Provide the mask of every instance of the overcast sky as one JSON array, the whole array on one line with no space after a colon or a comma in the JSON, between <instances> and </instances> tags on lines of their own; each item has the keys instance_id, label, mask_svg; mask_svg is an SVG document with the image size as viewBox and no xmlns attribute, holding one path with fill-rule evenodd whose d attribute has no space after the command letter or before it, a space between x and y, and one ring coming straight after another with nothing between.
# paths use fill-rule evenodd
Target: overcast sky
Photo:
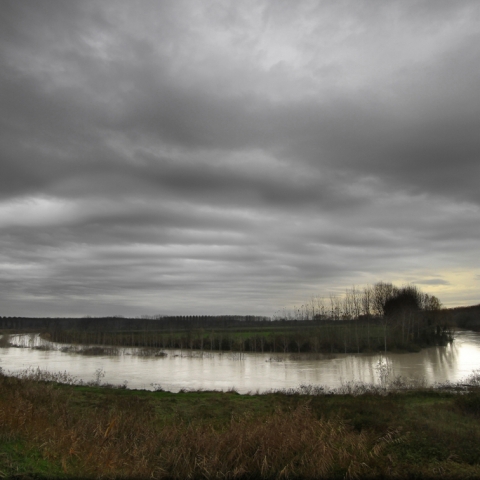
<instances>
[{"instance_id":1,"label":"overcast sky","mask_svg":"<svg viewBox=\"0 0 480 480\"><path fill-rule=\"evenodd\" d=\"M0 315L48 316L174 314L272 314L278 309L304 303L313 295L327 295L377 282L414 283L449 306L480 304L480 2L456 0L195 1L1 1L0 10Z\"/></svg>"}]
</instances>

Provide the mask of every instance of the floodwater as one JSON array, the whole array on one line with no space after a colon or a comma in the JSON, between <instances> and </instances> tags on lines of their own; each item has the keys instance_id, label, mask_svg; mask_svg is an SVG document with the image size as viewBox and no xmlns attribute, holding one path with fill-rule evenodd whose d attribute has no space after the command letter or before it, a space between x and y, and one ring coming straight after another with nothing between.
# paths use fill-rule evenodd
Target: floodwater
<instances>
[{"instance_id":1,"label":"floodwater","mask_svg":"<svg viewBox=\"0 0 480 480\"><path fill-rule=\"evenodd\" d=\"M225 390L234 389L240 393L264 392L273 389L297 388L301 385L321 385L331 388L337 388L348 382L380 383L378 361L384 362L390 366L392 375L412 379L423 380L428 384L459 381L469 376L473 370L480 369L480 334L469 331L458 331L454 342L446 347L432 347L417 353L395 354L338 354L333 358L323 357L313 358L306 355L267 353L218 353L183 350L166 350L167 355L163 357L143 357L138 355L135 349L120 349L117 356L90 356L72 352L64 352L59 349L64 346L44 341L34 334L10 336L10 342L20 347L0 348L0 367L5 371L15 374L30 368L45 370L52 372L65 372L85 382L94 381L100 372L102 382L119 385L123 384L132 389L152 389L160 387L173 393L183 389ZM48 344L51 350L41 350L35 347Z\"/></svg>"}]
</instances>

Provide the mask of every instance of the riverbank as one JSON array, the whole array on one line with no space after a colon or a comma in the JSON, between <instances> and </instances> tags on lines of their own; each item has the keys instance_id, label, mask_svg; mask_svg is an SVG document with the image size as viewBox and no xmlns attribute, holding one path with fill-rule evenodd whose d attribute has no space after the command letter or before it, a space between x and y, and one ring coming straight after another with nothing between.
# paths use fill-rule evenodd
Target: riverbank
<instances>
[{"instance_id":1,"label":"riverbank","mask_svg":"<svg viewBox=\"0 0 480 480\"><path fill-rule=\"evenodd\" d=\"M440 390L420 388L389 392L377 387L362 395L354 387L351 394L324 395L321 389L310 390L317 395L300 395L300 390L260 395L239 395L234 392L151 392L98 386L70 385L0 375L0 472L2 476L28 476L36 478L265 478L336 478L355 477L476 478L480 477L480 392L476 376L467 393L460 387Z\"/></svg>"}]
</instances>

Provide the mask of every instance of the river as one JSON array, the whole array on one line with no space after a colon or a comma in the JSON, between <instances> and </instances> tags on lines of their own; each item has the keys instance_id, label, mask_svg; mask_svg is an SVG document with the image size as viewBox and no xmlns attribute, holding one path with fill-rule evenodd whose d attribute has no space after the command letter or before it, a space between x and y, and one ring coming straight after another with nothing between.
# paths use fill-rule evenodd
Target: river
<instances>
[{"instance_id":1,"label":"river","mask_svg":"<svg viewBox=\"0 0 480 480\"><path fill-rule=\"evenodd\" d=\"M123 384L132 389L154 389L159 387L174 392L184 389L224 390L233 389L243 394L250 392L264 392L270 390L296 388L302 385L321 385L331 388L337 388L349 382L361 382L375 384L380 383L378 361L389 366L392 376L401 376L407 379L423 380L427 384L459 381L469 376L473 370L480 369L480 334L469 331L458 331L454 342L446 347L431 347L417 353L357 354L338 354L333 358L313 358L306 355L301 356L265 353L247 353L243 354L193 351L166 350L167 355L163 357L140 357L134 349L121 349L118 355L109 356L83 355L59 350L64 346L43 341L38 335L11 335L10 342L18 347L0 348L0 367L6 372L15 374L30 368L45 370L51 372L65 372L87 383L98 378L103 382L119 385ZM51 349L45 350L38 349L43 345Z\"/></svg>"}]
</instances>

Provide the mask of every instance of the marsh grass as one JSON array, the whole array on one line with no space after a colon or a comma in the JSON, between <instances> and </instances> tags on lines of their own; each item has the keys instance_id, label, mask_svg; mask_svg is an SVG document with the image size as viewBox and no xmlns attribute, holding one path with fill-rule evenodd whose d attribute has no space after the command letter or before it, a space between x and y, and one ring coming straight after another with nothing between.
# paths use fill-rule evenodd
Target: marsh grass
<instances>
[{"instance_id":1,"label":"marsh grass","mask_svg":"<svg viewBox=\"0 0 480 480\"><path fill-rule=\"evenodd\" d=\"M433 478L472 478L480 476L480 425L479 421L480 389L475 383L480 376L472 374L470 390L458 393L434 388L413 389L408 381L396 390L349 383L333 395L323 387L303 385L296 390L259 395L240 395L235 392L185 392L176 394L164 392L158 384L153 392L107 388L102 382L104 371L98 370L89 386L68 375L31 369L16 377L0 375L0 475L56 476L82 478L158 478L162 479L199 478L263 479L284 478Z\"/></svg>"},{"instance_id":2,"label":"marsh grass","mask_svg":"<svg viewBox=\"0 0 480 480\"><path fill-rule=\"evenodd\" d=\"M83 355L100 356L116 356L120 354L119 348L114 347L89 346L91 347L86 347L76 350L76 353Z\"/></svg>"},{"instance_id":3,"label":"marsh grass","mask_svg":"<svg viewBox=\"0 0 480 480\"><path fill-rule=\"evenodd\" d=\"M139 348L133 351L136 356L143 357L156 357L163 358L168 356L168 354L162 350L156 348L146 347L142 347L144 348Z\"/></svg>"},{"instance_id":4,"label":"marsh grass","mask_svg":"<svg viewBox=\"0 0 480 480\"><path fill-rule=\"evenodd\" d=\"M38 367L37 368L29 367L21 371L17 372L13 375L9 372L5 373L10 376L14 376L20 380L31 382L52 382L64 384L69 385L75 385L83 383L72 375L65 371L63 372L50 372L47 370L43 370Z\"/></svg>"},{"instance_id":5,"label":"marsh grass","mask_svg":"<svg viewBox=\"0 0 480 480\"><path fill-rule=\"evenodd\" d=\"M197 419L169 421L158 417L152 404L133 396L119 397L107 408L89 409L88 414L76 404L71 391L57 387L53 384L9 377L1 377L0 418L1 440L5 442L17 442L57 467L63 474L94 478L104 477L153 478L320 478L338 475L352 477L371 471L383 448L399 437L395 431L380 437L372 432L358 432L338 416L327 419L316 416L306 401L288 410L278 410L271 414L259 417L252 414L232 415L229 421L217 427Z\"/></svg>"},{"instance_id":6,"label":"marsh grass","mask_svg":"<svg viewBox=\"0 0 480 480\"><path fill-rule=\"evenodd\" d=\"M396 376L382 379L380 383L376 384L368 383L357 381L343 381L339 387L333 388L322 385L316 385L304 384L297 387L285 389L275 389L264 392L263 394L272 394L317 396L334 395L346 395L357 396L370 394L383 396L395 393L433 389L441 390L451 388L456 384L437 384L431 387L428 386L425 379L411 378Z\"/></svg>"}]
</instances>

